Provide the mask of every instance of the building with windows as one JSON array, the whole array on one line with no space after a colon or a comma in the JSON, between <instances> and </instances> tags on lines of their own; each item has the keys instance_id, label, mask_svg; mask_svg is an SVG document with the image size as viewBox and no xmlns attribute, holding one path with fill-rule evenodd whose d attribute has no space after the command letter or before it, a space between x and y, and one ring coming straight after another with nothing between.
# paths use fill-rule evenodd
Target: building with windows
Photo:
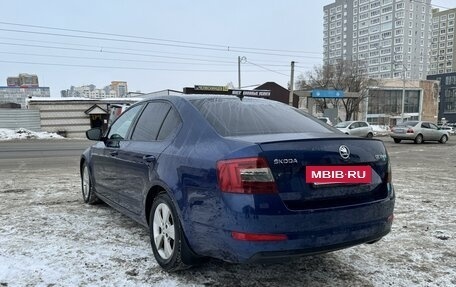
<instances>
[{"instance_id":1,"label":"building with windows","mask_svg":"<svg viewBox=\"0 0 456 287\"><path fill-rule=\"evenodd\" d=\"M127 82L123 81L112 81L110 86L111 90L114 90L118 98L119 97L127 97L128 93L128 91Z\"/></svg>"},{"instance_id":2,"label":"building with windows","mask_svg":"<svg viewBox=\"0 0 456 287\"><path fill-rule=\"evenodd\" d=\"M418 80L404 81L396 79L380 81L378 86L370 86L366 104L367 108L366 115L367 120L370 124L377 125L393 126L399 123L403 120L423 120L438 123L438 107L439 101L438 82L431 80ZM402 110L402 102L404 102L404 107ZM405 96L403 101L401 98Z\"/></svg>"},{"instance_id":3,"label":"building with windows","mask_svg":"<svg viewBox=\"0 0 456 287\"><path fill-rule=\"evenodd\" d=\"M7 80L7 86L10 87L37 87L39 86L38 79L37 75L33 74L22 73L15 77L8 77Z\"/></svg>"},{"instance_id":4,"label":"building with windows","mask_svg":"<svg viewBox=\"0 0 456 287\"><path fill-rule=\"evenodd\" d=\"M430 62L430 69L429 74L431 75L447 73L456 72L456 64L455 60L456 56L456 50L454 46L454 42L456 13L456 8L443 11L439 11L439 9L432 9L432 30Z\"/></svg>"},{"instance_id":5,"label":"building with windows","mask_svg":"<svg viewBox=\"0 0 456 287\"><path fill-rule=\"evenodd\" d=\"M430 80L436 80L440 82L440 97L438 117L439 122L445 123L444 122L456 124L456 72L449 73L434 75L429 75L427 78Z\"/></svg>"},{"instance_id":6,"label":"building with windows","mask_svg":"<svg viewBox=\"0 0 456 287\"><path fill-rule=\"evenodd\" d=\"M96 86L92 84L75 87L76 86L71 86L70 89L64 90L61 91L61 98L72 97L78 97L95 99L106 98L121 98L128 97L131 95L128 93L127 82L121 81L112 81L110 85L106 86L103 88L96 88Z\"/></svg>"},{"instance_id":7,"label":"building with windows","mask_svg":"<svg viewBox=\"0 0 456 287\"><path fill-rule=\"evenodd\" d=\"M429 66L429 51L431 31L431 0L336 0L335 3L324 6L324 35L323 39L324 63L329 65L334 64L339 60L353 60L362 63L362 71L372 78L390 78L425 79Z\"/></svg>"},{"instance_id":8,"label":"building with windows","mask_svg":"<svg viewBox=\"0 0 456 287\"><path fill-rule=\"evenodd\" d=\"M41 97L50 98L50 87L39 87L38 82L38 77L35 75L23 73L16 77L7 77L7 86L0 86L0 105L7 105L16 104L21 105L22 109L24 106L25 108L26 100L33 97Z\"/></svg>"}]
</instances>

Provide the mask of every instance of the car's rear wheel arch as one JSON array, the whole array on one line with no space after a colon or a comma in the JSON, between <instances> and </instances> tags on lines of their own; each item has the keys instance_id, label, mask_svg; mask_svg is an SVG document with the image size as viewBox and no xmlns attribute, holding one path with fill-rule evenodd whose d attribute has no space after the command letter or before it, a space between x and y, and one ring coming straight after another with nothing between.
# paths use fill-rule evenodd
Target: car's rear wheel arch
<instances>
[{"instance_id":1,"label":"car's rear wheel arch","mask_svg":"<svg viewBox=\"0 0 456 287\"><path fill-rule=\"evenodd\" d=\"M444 134L443 136L442 134L442 136L439 141L439 142L443 144L447 142L448 140L448 136Z\"/></svg>"},{"instance_id":2,"label":"car's rear wheel arch","mask_svg":"<svg viewBox=\"0 0 456 287\"><path fill-rule=\"evenodd\" d=\"M87 160L83 157L81 157L80 164L80 173L81 175L83 171L83 167L86 161Z\"/></svg>"},{"instance_id":3,"label":"car's rear wheel arch","mask_svg":"<svg viewBox=\"0 0 456 287\"><path fill-rule=\"evenodd\" d=\"M156 186L151 187L147 195L145 203L145 214L148 226L150 224L150 220L149 217L152 207L154 201L160 192L166 192L166 189L159 185L154 185Z\"/></svg>"},{"instance_id":4,"label":"car's rear wheel arch","mask_svg":"<svg viewBox=\"0 0 456 287\"><path fill-rule=\"evenodd\" d=\"M424 142L424 138L422 134L421 133L419 134L415 137L414 142L417 144L422 144Z\"/></svg>"}]
</instances>

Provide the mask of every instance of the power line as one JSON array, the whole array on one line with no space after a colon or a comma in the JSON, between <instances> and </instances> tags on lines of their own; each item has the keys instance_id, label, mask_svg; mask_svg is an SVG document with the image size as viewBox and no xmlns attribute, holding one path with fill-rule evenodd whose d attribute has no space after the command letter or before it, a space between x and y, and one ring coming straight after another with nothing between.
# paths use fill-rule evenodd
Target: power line
<instances>
[{"instance_id":1,"label":"power line","mask_svg":"<svg viewBox=\"0 0 456 287\"><path fill-rule=\"evenodd\" d=\"M34 56L45 57L58 58L73 59L96 60L110 61L131 62L147 63L166 64L189 65L196 65L215 66L213 65L222 66L234 66L231 64L223 64L201 63L178 62L160 61L155 61L140 59L135 60L133 59L106 58L86 57L77 56L59 55L44 54L32 53L9 52L8 52L0 51L0 54L16 55L23 56Z\"/></svg>"},{"instance_id":2,"label":"power line","mask_svg":"<svg viewBox=\"0 0 456 287\"><path fill-rule=\"evenodd\" d=\"M321 59L322 57L309 56L295 55L289 55L273 53L259 52L255 52L245 51L237 49L230 49L228 50L217 48L201 47L184 45L170 44L150 42L134 40L128 40L112 38L106 38L89 36L73 35L56 33L42 32L22 30L12 29L6 29L0 28L0 31L19 33L31 34L38 35L55 36L60 37L74 38L90 40L96 40L111 41L125 43L125 42L129 43L151 45L155 45L162 46L179 48L196 49L200 49L223 52L232 52L253 54L274 56L285 57L306 58Z\"/></svg>"},{"instance_id":3,"label":"power line","mask_svg":"<svg viewBox=\"0 0 456 287\"><path fill-rule=\"evenodd\" d=\"M207 70L185 69L180 69L158 68L136 67L112 66L89 65L75 64L51 63L36 62L20 61L14 61L0 60L1 63L22 64L39 65L50 66L73 67L93 68L114 69L138 70L161 71L184 72L217 72L224 73L228 72L233 73L237 70ZM262 71L260 70L246 70L242 72L253 72L257 73Z\"/></svg>"},{"instance_id":4,"label":"power line","mask_svg":"<svg viewBox=\"0 0 456 287\"><path fill-rule=\"evenodd\" d=\"M104 38L88 36L73 35L65 34L53 33L32 31L11 29L4 29L0 28L0 31L31 34L32 34L63 37L84 39L93 40L98 40L120 42L125 43L125 42L137 44L157 45L162 46L173 47L177 48L200 49L215 51L219 51L232 52L253 54L262 55L277 56L284 57L307 58L321 59L322 57L307 56L289 55L272 53L258 52L252 52L234 49L227 50L216 48L200 47L184 45L170 44L158 43L141 41L133 40L126 40L111 38Z\"/></svg>"},{"instance_id":5,"label":"power line","mask_svg":"<svg viewBox=\"0 0 456 287\"><path fill-rule=\"evenodd\" d=\"M62 31L82 33L97 35L102 35L120 37L135 39L151 40L164 42L184 44L188 45L192 45L212 47L221 48L224 50L239 49L252 50L274 52L299 53L308 54L322 54L319 52L300 51L292 50L271 49L263 48L256 48L237 46L224 45L216 44L212 44L193 42L181 41L149 37L121 34L101 32L97 32L93 31L72 29L52 27L46 26L25 24L6 22L0 22L0 24L7 25L45 29Z\"/></svg>"},{"instance_id":6,"label":"power line","mask_svg":"<svg viewBox=\"0 0 456 287\"><path fill-rule=\"evenodd\" d=\"M99 53L116 54L127 55L144 56L148 57L167 58L172 59L189 60L205 62L232 63L230 64L234 63L230 61L219 61L203 59L192 58L180 57L167 56L148 54L140 53L118 52L107 50L98 50L88 49L76 48L60 47L41 45L25 44L21 44L4 42L0 42L0 45L21 46L40 48L66 50L75 51L94 52Z\"/></svg>"},{"instance_id":7,"label":"power line","mask_svg":"<svg viewBox=\"0 0 456 287\"><path fill-rule=\"evenodd\" d=\"M54 44L68 46L85 47L89 47L94 48L98 51L102 50L104 46L96 45L92 45L76 43L50 41L48 41L29 39L24 40L23 38L2 37L2 40L9 40L25 42L32 42L39 43ZM116 50L134 51L143 52L149 52L167 54L179 55L190 56L201 57L201 56L210 58L225 59L233 59L233 57L208 55L182 53L174 52L154 51L142 49L137 49L121 47L109 46L109 49Z\"/></svg>"},{"instance_id":8,"label":"power line","mask_svg":"<svg viewBox=\"0 0 456 287\"><path fill-rule=\"evenodd\" d=\"M278 71L272 70L263 66L253 63L247 60L246 59L246 63L248 63L252 65L256 66L268 71L278 74L288 77L289 77L289 75L282 73Z\"/></svg>"},{"instance_id":9,"label":"power line","mask_svg":"<svg viewBox=\"0 0 456 287\"><path fill-rule=\"evenodd\" d=\"M30 42L50 44L54 44L66 46L77 47L89 47L94 49L93 51L99 52L99 51L103 50L103 46L97 45L91 45L78 43L74 43L51 41L47 41L31 39L24 40L23 38L2 37L2 40L9 40L18 41L22 43L25 42ZM219 59L228 59L232 60L234 57L222 56L194 54L174 52L154 51L142 49L124 48L112 46L110 44L109 49L111 50L130 51L145 52L149 52L161 54L167 54L188 56L197 57L201 57ZM288 67L290 64L279 64L275 65L270 63L283 63L283 60L270 60L259 59L254 62L260 63L264 63L264 65L273 66L279 66ZM18 45L15 43L9 43L12 45ZM28 44L21 44L21 46L25 46ZM307 63L310 64L315 64L313 63Z\"/></svg>"}]
</instances>

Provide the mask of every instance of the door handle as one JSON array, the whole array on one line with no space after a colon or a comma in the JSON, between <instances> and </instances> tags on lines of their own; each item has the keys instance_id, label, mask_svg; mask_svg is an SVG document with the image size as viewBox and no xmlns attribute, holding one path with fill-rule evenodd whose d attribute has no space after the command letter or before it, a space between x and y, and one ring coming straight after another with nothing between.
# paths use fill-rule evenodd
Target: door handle
<instances>
[{"instance_id":1,"label":"door handle","mask_svg":"<svg viewBox=\"0 0 456 287\"><path fill-rule=\"evenodd\" d=\"M118 155L118 151L111 151L110 154L112 156L117 156Z\"/></svg>"},{"instance_id":2,"label":"door handle","mask_svg":"<svg viewBox=\"0 0 456 287\"><path fill-rule=\"evenodd\" d=\"M156 162L156 157L153 155L145 155L143 156L143 160L145 160L147 162L153 163Z\"/></svg>"}]
</instances>

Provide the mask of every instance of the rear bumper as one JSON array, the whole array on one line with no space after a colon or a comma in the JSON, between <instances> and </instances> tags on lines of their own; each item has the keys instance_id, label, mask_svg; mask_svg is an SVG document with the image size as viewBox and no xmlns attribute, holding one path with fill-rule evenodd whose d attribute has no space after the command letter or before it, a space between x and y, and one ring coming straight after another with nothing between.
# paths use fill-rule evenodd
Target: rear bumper
<instances>
[{"instance_id":1,"label":"rear bumper","mask_svg":"<svg viewBox=\"0 0 456 287\"><path fill-rule=\"evenodd\" d=\"M384 232L384 233L361 239L337 244L320 247L309 248L305 249L300 249L288 251L279 251L259 252L255 254L246 261L248 263L271 263L275 262L282 261L295 257L307 256L320 254L343 249L355 246L360 244L372 242L379 240L390 232L390 228Z\"/></svg>"},{"instance_id":2,"label":"rear bumper","mask_svg":"<svg viewBox=\"0 0 456 287\"><path fill-rule=\"evenodd\" d=\"M406 133L402 134L390 134L390 135L393 139L408 140L414 140L416 136L415 133Z\"/></svg>"},{"instance_id":3,"label":"rear bumper","mask_svg":"<svg viewBox=\"0 0 456 287\"><path fill-rule=\"evenodd\" d=\"M252 211L245 213L237 213L227 209L221 216L226 219L223 228L199 223L194 223L193 235L191 239L191 245L195 252L201 255L215 257L226 261L238 263L265 262L281 260L296 256L302 256L328 252L345 248L360 244L378 240L390 232L392 224L391 219L394 207L394 195L390 198L367 204L330 209L290 212L282 215L252 214ZM245 241L233 239L231 235L231 231L261 234L283 234L287 235L287 240L266 242L262 241Z\"/></svg>"}]
</instances>

